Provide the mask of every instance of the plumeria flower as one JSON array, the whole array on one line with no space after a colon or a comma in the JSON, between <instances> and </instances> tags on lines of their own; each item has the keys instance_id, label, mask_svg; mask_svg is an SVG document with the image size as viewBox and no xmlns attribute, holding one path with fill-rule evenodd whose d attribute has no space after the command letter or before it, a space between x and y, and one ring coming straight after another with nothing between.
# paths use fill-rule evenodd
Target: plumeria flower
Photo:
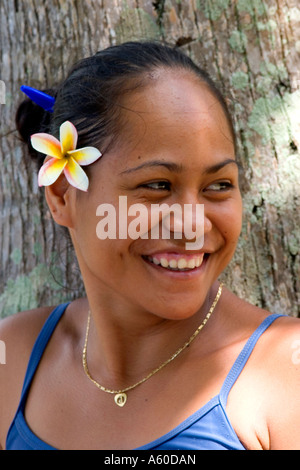
<instances>
[{"instance_id":1,"label":"plumeria flower","mask_svg":"<svg viewBox=\"0 0 300 470\"><path fill-rule=\"evenodd\" d=\"M87 191L89 183L88 177L81 167L87 165L94 163L102 154L96 147L85 147L80 149L76 149L78 135L75 127L71 122L67 121L60 126L60 141L51 135L44 133L38 133L31 136L31 143L34 149L46 155L51 158L46 161L41 168L38 175L38 182L39 186L47 186L53 184L63 172L69 183L75 187L83 191Z\"/></svg>"}]
</instances>

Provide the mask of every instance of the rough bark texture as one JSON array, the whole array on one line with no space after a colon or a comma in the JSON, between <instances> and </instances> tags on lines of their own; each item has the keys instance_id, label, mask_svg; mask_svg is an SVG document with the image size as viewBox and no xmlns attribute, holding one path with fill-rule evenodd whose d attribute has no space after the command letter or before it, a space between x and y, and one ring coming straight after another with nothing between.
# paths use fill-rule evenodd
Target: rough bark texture
<instances>
[{"instance_id":1,"label":"rough bark texture","mask_svg":"<svg viewBox=\"0 0 300 470\"><path fill-rule=\"evenodd\" d=\"M81 295L83 288L72 250L51 219L43 197L43 191L38 189L35 167L28 159L15 131L14 116L17 105L22 98L19 88L22 83L39 88L45 88L60 80L74 61L109 45L133 39L162 39L185 50L194 60L208 70L225 92L234 115L239 141L239 158L244 169L241 179L244 203L244 221L243 230L235 257L223 276L227 285L240 296L271 310L299 316L300 276L300 193L299 189L300 167L300 73L300 9L298 0L129 0L30 0L24 1L0 0L0 62L1 96L0 105L1 133L0 142L0 238L0 317L38 305L52 304Z\"/></svg>"}]
</instances>

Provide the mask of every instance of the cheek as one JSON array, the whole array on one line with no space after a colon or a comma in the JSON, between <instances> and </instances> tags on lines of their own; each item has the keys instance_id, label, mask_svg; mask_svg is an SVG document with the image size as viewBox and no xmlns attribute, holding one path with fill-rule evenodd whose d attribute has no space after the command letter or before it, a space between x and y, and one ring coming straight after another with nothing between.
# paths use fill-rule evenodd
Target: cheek
<instances>
[{"instance_id":1,"label":"cheek","mask_svg":"<svg viewBox=\"0 0 300 470\"><path fill-rule=\"evenodd\" d=\"M107 285L113 286L122 284L124 277L128 275L126 268L127 264L127 255L128 247L125 240L114 240L108 239L102 240L97 237L96 230L96 225L94 224L89 230L86 228L75 234L75 241L74 245L81 270L85 274L90 273L94 278Z\"/></svg>"},{"instance_id":2,"label":"cheek","mask_svg":"<svg viewBox=\"0 0 300 470\"><path fill-rule=\"evenodd\" d=\"M223 217L223 221L221 231L227 243L235 247L241 232L242 226L242 205L241 201L235 201L231 204L230 204L226 211L224 211Z\"/></svg>"},{"instance_id":3,"label":"cheek","mask_svg":"<svg viewBox=\"0 0 300 470\"><path fill-rule=\"evenodd\" d=\"M211 221L213 225L215 230L223 240L230 250L234 249L238 241L241 232L242 226L242 203L240 198L239 198L224 202L220 205L212 212L211 217Z\"/></svg>"},{"instance_id":4,"label":"cheek","mask_svg":"<svg viewBox=\"0 0 300 470\"><path fill-rule=\"evenodd\" d=\"M107 279L108 272L110 280L123 278L126 267L127 258L131 248L132 240L127 238L123 239L119 239L119 222L117 205L113 202L112 198L107 198L111 202L107 203L93 201L84 206L78 205L77 212L75 229L73 231L73 241L82 267L86 266L96 277L103 280Z\"/></svg>"}]
</instances>

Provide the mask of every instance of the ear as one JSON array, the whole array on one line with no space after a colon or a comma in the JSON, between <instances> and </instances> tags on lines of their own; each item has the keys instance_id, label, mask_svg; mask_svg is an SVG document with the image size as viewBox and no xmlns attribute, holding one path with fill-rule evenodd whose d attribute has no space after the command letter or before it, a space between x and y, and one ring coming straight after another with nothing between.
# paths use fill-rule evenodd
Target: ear
<instances>
[{"instance_id":1,"label":"ear","mask_svg":"<svg viewBox=\"0 0 300 470\"><path fill-rule=\"evenodd\" d=\"M67 227L72 228L73 224L72 213L72 191L70 185L63 174L51 185L45 187L45 195L47 203L53 218L57 224Z\"/></svg>"}]
</instances>

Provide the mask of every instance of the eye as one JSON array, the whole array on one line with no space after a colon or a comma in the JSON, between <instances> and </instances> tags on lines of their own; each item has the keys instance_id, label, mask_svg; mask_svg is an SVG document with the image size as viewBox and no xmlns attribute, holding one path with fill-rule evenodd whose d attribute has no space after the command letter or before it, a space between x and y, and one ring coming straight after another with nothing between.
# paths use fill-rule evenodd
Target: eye
<instances>
[{"instance_id":1,"label":"eye","mask_svg":"<svg viewBox=\"0 0 300 470\"><path fill-rule=\"evenodd\" d=\"M229 181L218 181L220 182L215 182L211 184L204 189L204 191L208 191L223 192L227 191L233 188L234 187L232 183Z\"/></svg>"},{"instance_id":2,"label":"eye","mask_svg":"<svg viewBox=\"0 0 300 470\"><path fill-rule=\"evenodd\" d=\"M140 187L154 191L169 191L171 187L171 184L167 181L155 181L151 182L140 185Z\"/></svg>"}]
</instances>

